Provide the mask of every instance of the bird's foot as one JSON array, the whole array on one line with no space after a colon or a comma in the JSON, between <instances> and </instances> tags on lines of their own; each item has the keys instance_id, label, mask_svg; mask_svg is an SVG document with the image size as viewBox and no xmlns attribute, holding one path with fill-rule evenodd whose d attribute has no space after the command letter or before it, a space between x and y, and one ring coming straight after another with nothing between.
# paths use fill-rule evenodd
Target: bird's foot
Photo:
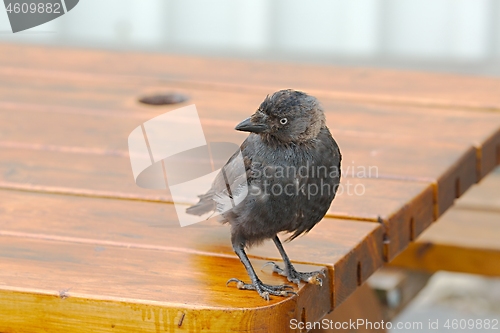
<instances>
[{"instance_id":1,"label":"bird's foot","mask_svg":"<svg viewBox=\"0 0 500 333\"><path fill-rule=\"evenodd\" d=\"M323 281L321 277L326 278L325 271L303 272L297 272L293 266L291 265L285 269L283 269L274 262L267 262L263 267L270 265L273 267L273 272L277 273L288 278L289 281L298 285L299 285L301 281L322 286Z\"/></svg>"},{"instance_id":2,"label":"bird's foot","mask_svg":"<svg viewBox=\"0 0 500 333\"><path fill-rule=\"evenodd\" d=\"M261 297L268 301L270 295L281 296L285 297L293 295L297 295L297 293L293 291L293 287L289 285L268 285L263 283L259 280L254 284L248 284L236 278L232 278L227 281L226 285L232 282L235 282L238 289L243 290L254 290L258 292Z\"/></svg>"}]
</instances>

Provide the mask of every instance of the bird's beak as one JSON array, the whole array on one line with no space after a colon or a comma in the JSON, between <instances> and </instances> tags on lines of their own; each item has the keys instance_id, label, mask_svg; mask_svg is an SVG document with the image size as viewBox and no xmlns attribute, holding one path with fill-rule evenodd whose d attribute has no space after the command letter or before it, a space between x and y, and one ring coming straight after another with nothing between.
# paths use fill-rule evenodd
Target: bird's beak
<instances>
[{"instance_id":1,"label":"bird's beak","mask_svg":"<svg viewBox=\"0 0 500 333\"><path fill-rule=\"evenodd\" d=\"M256 122L252 121L251 116L240 123L235 127L236 130L256 133L260 133L268 129L268 126L264 123Z\"/></svg>"}]
</instances>

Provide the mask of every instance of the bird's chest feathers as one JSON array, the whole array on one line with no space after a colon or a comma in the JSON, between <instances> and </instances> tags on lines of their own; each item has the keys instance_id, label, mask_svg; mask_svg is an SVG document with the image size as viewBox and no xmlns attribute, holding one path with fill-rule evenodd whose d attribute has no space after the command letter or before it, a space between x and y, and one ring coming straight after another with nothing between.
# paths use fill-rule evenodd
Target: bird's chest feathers
<instances>
[{"instance_id":1,"label":"bird's chest feathers","mask_svg":"<svg viewBox=\"0 0 500 333\"><path fill-rule=\"evenodd\" d=\"M321 141L317 141L309 144L298 145L294 144L284 145L278 147L264 144L255 145L254 153L251 157L250 174L251 181L259 183L267 182L269 185L294 183L295 184L311 182L319 178L327 178L331 176L332 168L333 167L331 159L325 157L325 153L321 146Z\"/></svg>"}]
</instances>

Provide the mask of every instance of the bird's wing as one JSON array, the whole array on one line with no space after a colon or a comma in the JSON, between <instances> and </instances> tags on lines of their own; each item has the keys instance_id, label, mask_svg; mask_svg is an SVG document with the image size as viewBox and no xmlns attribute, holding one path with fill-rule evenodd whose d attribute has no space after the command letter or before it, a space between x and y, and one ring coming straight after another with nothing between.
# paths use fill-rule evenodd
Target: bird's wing
<instances>
[{"instance_id":1,"label":"bird's wing","mask_svg":"<svg viewBox=\"0 0 500 333\"><path fill-rule=\"evenodd\" d=\"M310 231L325 215L335 195L340 182L341 172L341 160L342 158L340 150L336 142L328 131L323 138L328 144L318 146L315 155L321 159L316 161L316 165L335 166L337 173L329 173L329 177L323 179L312 177L305 177L298 180L307 190L311 184L318 188L324 188L325 183L333 190L322 193L320 192L312 196L312 192L308 192L309 200L301 200L296 209L305 217L295 227L292 234L286 241L290 241L301 235Z\"/></svg>"},{"instance_id":2,"label":"bird's wing","mask_svg":"<svg viewBox=\"0 0 500 333\"><path fill-rule=\"evenodd\" d=\"M243 177L247 176L251 165L251 161L249 157L243 155L244 149L247 144L247 140L245 140L240 147L229 159L223 167L224 173L220 171L215 178L210 189L204 194L199 196L200 199L198 203L186 209L187 214L200 216L209 212L222 211L226 211L228 206L234 204L233 199L240 193L232 193L240 187L231 186L231 185L239 182ZM238 157L242 153L244 167L244 172L240 165L241 161ZM245 183L245 185L248 185L248 176Z\"/></svg>"}]
</instances>

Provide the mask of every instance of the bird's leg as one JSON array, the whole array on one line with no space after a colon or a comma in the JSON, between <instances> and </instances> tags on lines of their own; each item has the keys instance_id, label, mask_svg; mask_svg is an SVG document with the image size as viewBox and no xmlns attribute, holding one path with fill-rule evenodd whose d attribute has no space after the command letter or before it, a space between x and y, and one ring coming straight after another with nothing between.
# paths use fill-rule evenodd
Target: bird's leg
<instances>
[{"instance_id":1,"label":"bird's leg","mask_svg":"<svg viewBox=\"0 0 500 333\"><path fill-rule=\"evenodd\" d=\"M278 285L276 286L264 284L258 277L255 272L244 250L244 244L233 244L233 248L235 252L238 256L240 260L245 267L250 278L252 282L251 284L247 284L240 280L235 278L228 280L227 284L232 282L236 282L236 284L239 289L254 290L258 292L260 296L269 301L269 295L284 296L289 296L297 293L292 291L293 287L288 285Z\"/></svg>"},{"instance_id":2,"label":"bird's leg","mask_svg":"<svg viewBox=\"0 0 500 333\"><path fill-rule=\"evenodd\" d=\"M294 283L298 285L302 281L314 284L322 285L321 274L324 278L326 274L322 271L308 272L297 272L291 262L282 245L282 244L277 235L273 239L273 240L284 261L284 269L280 268L275 262L269 262L265 265L273 265L273 271L279 274L287 277L289 281Z\"/></svg>"}]
</instances>

